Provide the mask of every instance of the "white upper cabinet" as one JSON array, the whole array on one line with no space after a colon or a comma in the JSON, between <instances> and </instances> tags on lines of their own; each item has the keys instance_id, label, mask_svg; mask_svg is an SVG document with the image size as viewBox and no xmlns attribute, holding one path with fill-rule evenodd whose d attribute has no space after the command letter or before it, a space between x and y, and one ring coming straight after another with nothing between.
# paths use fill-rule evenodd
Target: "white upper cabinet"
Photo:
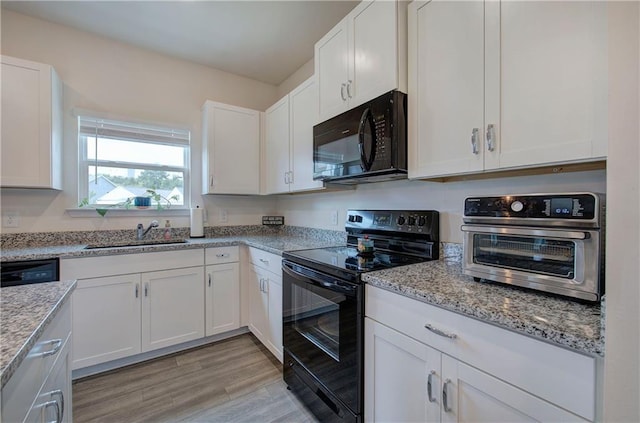
<instances>
[{"instance_id":1,"label":"white upper cabinet","mask_svg":"<svg viewBox=\"0 0 640 423\"><path fill-rule=\"evenodd\" d=\"M55 70L49 65L14 58L2 55L1 79L2 83L2 114L1 145L2 153L0 186L5 187L62 189L62 164L61 159L63 86Z\"/></svg>"},{"instance_id":2,"label":"white upper cabinet","mask_svg":"<svg viewBox=\"0 0 640 423\"><path fill-rule=\"evenodd\" d=\"M393 89L406 92L406 2L401 2L380 0L374 1L366 0L362 2L315 45L315 73L318 77L319 93L319 109L320 121L326 120L340 113L363 103Z\"/></svg>"},{"instance_id":3,"label":"white upper cabinet","mask_svg":"<svg viewBox=\"0 0 640 423\"><path fill-rule=\"evenodd\" d=\"M263 177L265 194L273 194L325 189L321 181L313 181L313 126L318 122L318 99L316 78L312 76L268 109L265 113L265 132L263 154Z\"/></svg>"},{"instance_id":4,"label":"white upper cabinet","mask_svg":"<svg viewBox=\"0 0 640 423\"><path fill-rule=\"evenodd\" d=\"M203 194L260 194L260 140L261 112L254 110L210 101L206 101L202 108L203 112Z\"/></svg>"},{"instance_id":5,"label":"white upper cabinet","mask_svg":"<svg viewBox=\"0 0 640 423\"><path fill-rule=\"evenodd\" d=\"M445 176L500 169L518 168L606 159L607 129L607 15L605 2L454 2L419 2L409 5L409 178Z\"/></svg>"}]
</instances>

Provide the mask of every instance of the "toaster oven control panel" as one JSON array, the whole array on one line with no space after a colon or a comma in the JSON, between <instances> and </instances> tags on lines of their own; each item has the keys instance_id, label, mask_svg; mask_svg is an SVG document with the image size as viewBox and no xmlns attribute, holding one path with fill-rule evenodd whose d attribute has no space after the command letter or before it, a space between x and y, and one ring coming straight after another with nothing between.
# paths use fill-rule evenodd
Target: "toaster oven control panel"
<instances>
[{"instance_id":1,"label":"toaster oven control panel","mask_svg":"<svg viewBox=\"0 0 640 423\"><path fill-rule=\"evenodd\" d=\"M525 195L515 195L484 197L472 197L465 199L464 210L464 217L479 218L489 217L498 218L524 218L547 219L594 220L597 214L598 198L595 194L583 193L579 194L547 194Z\"/></svg>"}]
</instances>

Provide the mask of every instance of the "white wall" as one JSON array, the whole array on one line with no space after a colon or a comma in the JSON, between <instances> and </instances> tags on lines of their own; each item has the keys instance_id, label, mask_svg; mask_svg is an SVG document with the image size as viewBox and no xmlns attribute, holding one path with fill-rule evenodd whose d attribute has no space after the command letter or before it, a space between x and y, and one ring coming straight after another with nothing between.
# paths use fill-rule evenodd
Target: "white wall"
<instances>
[{"instance_id":1,"label":"white wall","mask_svg":"<svg viewBox=\"0 0 640 423\"><path fill-rule=\"evenodd\" d=\"M441 241L462 243L462 235L459 229L462 222L462 209L464 197L475 196L525 193L581 191L605 192L605 170L547 175L526 176L446 183L404 180L381 183L358 185L357 189L339 192L280 196L278 200L278 208L285 216L287 224L338 230L344 228L347 209L431 209L440 211ZM331 225L331 213L338 211L338 225Z\"/></svg>"},{"instance_id":2,"label":"white wall","mask_svg":"<svg viewBox=\"0 0 640 423\"><path fill-rule=\"evenodd\" d=\"M295 88L314 74L314 59L312 58L298 69L277 87L277 95L278 99L283 97Z\"/></svg>"},{"instance_id":3,"label":"white wall","mask_svg":"<svg viewBox=\"0 0 640 423\"><path fill-rule=\"evenodd\" d=\"M17 210L21 216L21 227L13 229L3 228L3 232L26 232L134 228L139 221L148 221L152 217L99 217L91 212L88 217L72 218L64 210L77 206L77 147L76 122L72 112L75 107L140 120L186 126L191 129L192 145L191 199L193 204L205 205L214 224L221 208L228 210L228 224L255 224L260 222L260 216L275 211L275 200L261 197L200 196L201 172L201 115L200 108L206 99L262 110L277 100L277 87L200 65L151 52L98 36L3 9L2 13L1 40L2 54L54 65L64 83L64 192L12 190L3 190L1 194L2 210ZM171 217L174 226L188 226L188 216Z\"/></svg>"}]
</instances>

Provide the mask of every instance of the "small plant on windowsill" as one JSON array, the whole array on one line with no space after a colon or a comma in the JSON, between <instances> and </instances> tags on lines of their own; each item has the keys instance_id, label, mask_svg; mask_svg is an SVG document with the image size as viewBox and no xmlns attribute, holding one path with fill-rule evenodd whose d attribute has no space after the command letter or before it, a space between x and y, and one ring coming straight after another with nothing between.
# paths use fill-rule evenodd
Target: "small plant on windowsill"
<instances>
[{"instance_id":1,"label":"small plant on windowsill","mask_svg":"<svg viewBox=\"0 0 640 423\"><path fill-rule=\"evenodd\" d=\"M156 202L156 209L158 210L169 209L172 204L171 200L176 201L178 200L178 196L174 195L168 198L158 193L152 189L147 189L146 192L149 198ZM96 211L100 216L104 217L110 209L130 209L134 203L136 197L130 197L123 201L115 204L107 205L102 205L95 208ZM90 205L89 198L85 197L80 201L79 206L80 208L92 206ZM91 193L92 197L93 193Z\"/></svg>"}]
</instances>

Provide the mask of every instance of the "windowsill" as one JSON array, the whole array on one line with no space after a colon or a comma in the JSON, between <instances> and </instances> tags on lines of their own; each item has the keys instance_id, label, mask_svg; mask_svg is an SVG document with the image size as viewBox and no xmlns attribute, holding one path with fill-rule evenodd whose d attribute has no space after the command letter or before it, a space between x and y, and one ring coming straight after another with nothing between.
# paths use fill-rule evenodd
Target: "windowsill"
<instances>
[{"instance_id":1,"label":"windowsill","mask_svg":"<svg viewBox=\"0 0 640 423\"><path fill-rule=\"evenodd\" d=\"M118 208L107 209L107 212L104 218L108 217L121 217L144 216L189 216L190 212L189 208L178 208L174 207L167 209L161 209L159 210L153 207L145 209L138 209L134 207L128 209L116 209ZM85 218L90 217L103 218L96 210L95 208L85 207L81 208L69 208L65 211L72 217L78 217Z\"/></svg>"}]
</instances>

